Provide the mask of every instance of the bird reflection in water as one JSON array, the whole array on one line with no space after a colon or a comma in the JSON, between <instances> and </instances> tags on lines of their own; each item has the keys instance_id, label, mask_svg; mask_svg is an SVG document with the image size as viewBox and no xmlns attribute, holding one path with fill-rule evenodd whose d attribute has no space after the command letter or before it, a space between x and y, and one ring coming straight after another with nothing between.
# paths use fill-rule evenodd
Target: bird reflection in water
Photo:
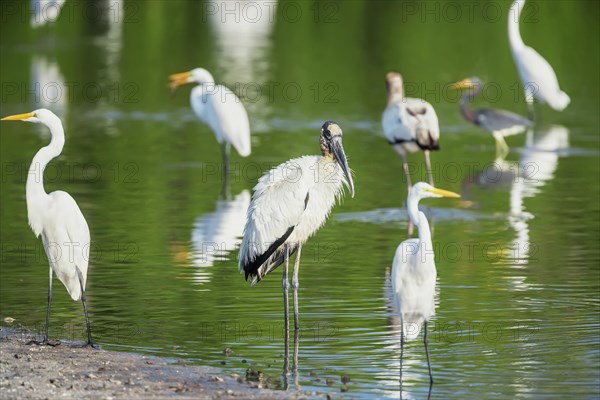
<instances>
[{"instance_id":1,"label":"bird reflection in water","mask_svg":"<svg viewBox=\"0 0 600 400\"><path fill-rule=\"evenodd\" d=\"M510 260L515 268L520 268L529 263L530 254L533 248L529 234L529 221L535 217L534 212L525 208L524 199L535 197L546 183L553 179L561 152L569 148L569 132L567 128L557 125L553 125L535 132L531 129L527 132L525 147L520 150L520 158L518 162L507 161L502 158L498 158L484 169L468 177L463 184L463 196L469 198L470 191L473 186L488 188L507 188L509 192L509 202L510 210L507 218L509 225L516 231L516 237L505 256ZM524 277L511 277L512 287L516 290L524 290L528 287L524 282ZM473 201L467 201L472 208L478 206Z\"/></svg>"},{"instance_id":2,"label":"bird reflection in water","mask_svg":"<svg viewBox=\"0 0 600 400\"><path fill-rule=\"evenodd\" d=\"M194 282L203 284L209 282L213 274L207 269L213 266L216 262L229 260L231 252L237 250L243 231L247 209L250 203L250 194L246 189L230 200L220 198L216 203L215 211L203 215L197 218L192 231L191 244L191 252L188 257L191 264L198 269L194 273Z\"/></svg>"}]
</instances>

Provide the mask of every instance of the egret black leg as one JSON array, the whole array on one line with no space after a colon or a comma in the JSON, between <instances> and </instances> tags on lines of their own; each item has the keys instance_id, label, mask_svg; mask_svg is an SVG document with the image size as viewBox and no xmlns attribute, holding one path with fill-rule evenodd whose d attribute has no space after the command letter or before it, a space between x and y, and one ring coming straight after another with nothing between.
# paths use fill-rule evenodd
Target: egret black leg
<instances>
[{"instance_id":1,"label":"egret black leg","mask_svg":"<svg viewBox=\"0 0 600 400\"><path fill-rule=\"evenodd\" d=\"M535 121L535 112L533 100L525 100L527 101L528 109L528 117L531 121ZM525 95L527 99L527 94L525 94Z\"/></svg>"},{"instance_id":2,"label":"egret black leg","mask_svg":"<svg viewBox=\"0 0 600 400\"><path fill-rule=\"evenodd\" d=\"M229 200L231 196L229 188L229 174L230 170L229 169L230 149L231 145L227 142L223 142L221 145L222 156L223 166L223 195L224 199Z\"/></svg>"},{"instance_id":3,"label":"egret black leg","mask_svg":"<svg viewBox=\"0 0 600 400\"><path fill-rule=\"evenodd\" d=\"M424 322L424 343L426 354L426 355L428 366L430 380L430 384L433 384L433 380L431 366L428 348L428 321Z\"/></svg>"},{"instance_id":4,"label":"egret black leg","mask_svg":"<svg viewBox=\"0 0 600 400\"><path fill-rule=\"evenodd\" d=\"M430 381L428 393L428 395L427 399L430 400L432 392L433 384L434 383Z\"/></svg>"},{"instance_id":5,"label":"egret black leg","mask_svg":"<svg viewBox=\"0 0 600 400\"><path fill-rule=\"evenodd\" d=\"M47 312L45 324L45 332L44 336L43 343L48 343L49 337L49 321L51 309L52 297L52 283L53 273L52 268L49 268L49 280L48 297Z\"/></svg>"},{"instance_id":6,"label":"egret black leg","mask_svg":"<svg viewBox=\"0 0 600 400\"><path fill-rule=\"evenodd\" d=\"M400 399L402 399L403 381L403 375L402 371L403 363L403 354L404 338L404 334L403 323L401 320L400 324L401 328L400 333L400 365L399 374L400 394Z\"/></svg>"},{"instance_id":7,"label":"egret black leg","mask_svg":"<svg viewBox=\"0 0 600 400\"><path fill-rule=\"evenodd\" d=\"M283 271L282 282L284 302L284 343L285 347L284 352L284 356L286 365L284 370L287 371L287 362L289 358L289 311L288 288L289 284L288 280L289 258L289 245L285 243L284 252L284 266Z\"/></svg>"},{"instance_id":8,"label":"egret black leg","mask_svg":"<svg viewBox=\"0 0 600 400\"><path fill-rule=\"evenodd\" d=\"M51 346L55 346L61 343L60 342L52 343L49 340L49 321L51 308L52 298L52 285L53 271L51 267L49 269L49 284L47 301L47 311L45 325L44 337L42 341L32 340L27 343L29 345L31 344L42 345L46 344Z\"/></svg>"},{"instance_id":9,"label":"egret black leg","mask_svg":"<svg viewBox=\"0 0 600 400\"><path fill-rule=\"evenodd\" d=\"M292 280L291 287L292 285L293 295L294 317L294 324L296 333L299 329L299 316L298 297L298 293L299 281L298 276L302 244L299 244L296 251L296 256L294 264Z\"/></svg>"},{"instance_id":10,"label":"egret black leg","mask_svg":"<svg viewBox=\"0 0 600 400\"><path fill-rule=\"evenodd\" d=\"M90 347L95 347L92 340L91 331L91 327L88 315L88 311L87 309L85 289L83 283L83 278L80 270L76 266L76 269L79 281L82 294L81 295L84 311L86 322L87 331L88 339L87 345L92 346Z\"/></svg>"}]
</instances>

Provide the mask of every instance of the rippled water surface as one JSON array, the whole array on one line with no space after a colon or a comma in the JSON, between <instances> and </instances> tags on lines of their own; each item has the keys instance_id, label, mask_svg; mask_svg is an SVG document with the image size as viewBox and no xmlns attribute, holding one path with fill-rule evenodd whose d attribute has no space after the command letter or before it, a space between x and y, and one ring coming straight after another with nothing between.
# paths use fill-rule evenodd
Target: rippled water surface
<instances>
[{"instance_id":1,"label":"rippled water surface","mask_svg":"<svg viewBox=\"0 0 600 400\"><path fill-rule=\"evenodd\" d=\"M599 157L598 4L594 2L532 2L533 22L521 24L522 37L549 60L573 103L561 114L543 106L541 122L531 133L508 138L511 151L506 160L495 160L493 138L461 120L456 96L443 85L474 74L501 89L478 102L526 114L506 36L507 1L496 3L503 15L498 21L475 12L472 20L465 14L456 22L408 13L406 3L357 1L294 4L303 11L296 21L289 6L277 5L274 19L262 18L252 23L223 23L210 12L209 3L174 1L130 2L102 1L89 4L119 12L89 19L76 11L52 25L32 30L26 17L9 15L0 28L2 116L48 106L64 120L67 140L63 154L46 169L46 190L67 190L78 202L89 223L93 242L87 292L95 340L105 348L182 358L244 375L247 369L259 370L270 387L340 392L346 375L347 398L399 398L399 322L391 306L390 269L396 246L406 238L405 188L400 159L383 139L379 121L385 102L384 73L395 68L404 74L409 95L427 98L436 107L442 127L441 151L432 155L436 186L462 193L462 199L424 200L422 206L433 227L438 274L436 312L430 324L430 349L434 378L431 398L598 398L600 394ZM237 271L237 251L254 182L269 167L295 156L318 153L318 128L327 119L337 120L344 130L344 146L355 175L356 197L337 204L328 222L304 247L300 275L300 309L299 370L283 379L283 352L281 276L278 270L254 288ZM27 169L35 151L50 139L43 126L1 123L1 222L0 315L33 330L42 328L46 310L47 262L40 244L27 225L24 190ZM189 87L170 97L166 76L198 66L204 66L241 96L251 118L253 150L249 159L232 154L231 197L223 198L219 147L209 129L197 122L188 105ZM83 312L56 280L50 336L84 338ZM404 353L404 398L427 398L429 386L422 338L408 343ZM425 179L421 154L412 156L413 179Z\"/></svg>"}]
</instances>

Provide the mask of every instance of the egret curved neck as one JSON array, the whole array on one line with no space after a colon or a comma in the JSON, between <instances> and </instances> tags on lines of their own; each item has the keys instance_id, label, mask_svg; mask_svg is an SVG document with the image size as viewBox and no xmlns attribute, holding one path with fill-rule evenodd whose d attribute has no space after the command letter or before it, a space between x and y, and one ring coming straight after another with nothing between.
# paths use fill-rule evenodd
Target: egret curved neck
<instances>
[{"instance_id":1,"label":"egret curved neck","mask_svg":"<svg viewBox=\"0 0 600 400\"><path fill-rule=\"evenodd\" d=\"M52 137L50 144L40 149L35 155L29 168L26 184L26 197L28 205L33 204L34 200L47 195L44 189L43 181L44 171L49 161L61 154L65 142L64 131L59 119L59 121L49 126Z\"/></svg>"},{"instance_id":2,"label":"egret curved neck","mask_svg":"<svg viewBox=\"0 0 600 400\"><path fill-rule=\"evenodd\" d=\"M515 0L512 5L509 11L508 22L508 26L509 40L511 48L513 52L522 48L525 47L524 43L521 37L519 29L519 21L521 13L525 3L525 0Z\"/></svg>"},{"instance_id":3,"label":"egret curved neck","mask_svg":"<svg viewBox=\"0 0 600 400\"><path fill-rule=\"evenodd\" d=\"M429 225L425 214L418 209L418 205L419 199L409 196L409 199L407 207L408 214L411 221L418 229L418 233L421 244L427 243L431 243L431 233Z\"/></svg>"}]
</instances>

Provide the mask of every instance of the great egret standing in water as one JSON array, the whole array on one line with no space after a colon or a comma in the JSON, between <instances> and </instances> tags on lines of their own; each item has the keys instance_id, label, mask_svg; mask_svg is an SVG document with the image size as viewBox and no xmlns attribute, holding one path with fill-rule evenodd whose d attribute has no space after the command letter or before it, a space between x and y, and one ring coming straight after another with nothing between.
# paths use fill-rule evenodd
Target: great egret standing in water
<instances>
[{"instance_id":1,"label":"great egret standing in water","mask_svg":"<svg viewBox=\"0 0 600 400\"><path fill-rule=\"evenodd\" d=\"M26 184L26 199L29 224L37 237L41 236L50 266L49 275L48 303L44 338L42 343L48 343L49 321L52 297L52 278L54 272L66 288L69 294L74 301L82 300L86 322L88 339L87 344L93 347L90 324L88 316L85 291L90 247L90 234L87 222L74 199L67 193L63 191L55 191L49 194L45 192L43 181L43 175L45 168L49 161L61 154L65 141L63 126L60 119L53 113L46 109L39 109L32 112L5 117L1 120L17 120L42 124L49 128L52 137L49 145L41 148L35 155L29 169Z\"/></svg>"},{"instance_id":2,"label":"great egret standing in water","mask_svg":"<svg viewBox=\"0 0 600 400\"><path fill-rule=\"evenodd\" d=\"M420 150L424 152L429 182L433 186L433 180L429 152L433 150L439 150L439 143L440 132L438 118L434 109L431 104L421 99L404 97L404 89L402 75L397 72L390 72L386 75L387 97L387 106L382 116L382 124L385 137L402 158L408 191L411 187L410 172L406 157L407 153L414 153Z\"/></svg>"},{"instance_id":3,"label":"great egret standing in water","mask_svg":"<svg viewBox=\"0 0 600 400\"><path fill-rule=\"evenodd\" d=\"M521 133L533 125L532 121L517 114L509 111L498 109L483 108L472 110L469 107L469 103L477 97L483 88L482 82L476 77L471 77L455 83L452 86L458 89L470 89L461 96L460 107L461 113L466 120L492 133L496 141L496 158L503 158L508 152L508 146L504 138L508 136Z\"/></svg>"},{"instance_id":4,"label":"great egret standing in water","mask_svg":"<svg viewBox=\"0 0 600 400\"><path fill-rule=\"evenodd\" d=\"M519 31L519 19L523 8L525 4L525 0L515 0L511 6L509 13L508 24L509 41L511 50L525 93L525 99L528 104L530 116L533 120L534 111L533 106L534 97L538 99L540 103L546 103L555 110L560 111L564 110L570 102L570 98L565 92L561 90L555 73L551 65L534 49L524 44Z\"/></svg>"},{"instance_id":5,"label":"great egret standing in water","mask_svg":"<svg viewBox=\"0 0 600 400\"><path fill-rule=\"evenodd\" d=\"M196 68L188 72L174 74L170 76L170 86L173 91L180 85L194 82L199 84L192 89L190 96L190 103L197 117L209 126L213 131L218 142L221 146L226 180L228 175L230 148L231 144L243 158L251 155L250 127L247 113L240 99L228 88L222 85L216 85L213 77L208 71L202 68Z\"/></svg>"},{"instance_id":6,"label":"great egret standing in water","mask_svg":"<svg viewBox=\"0 0 600 400\"><path fill-rule=\"evenodd\" d=\"M289 330L288 303L288 264L290 255L296 252L291 285L293 290L295 331L299 329L297 289L299 285L298 274L302 245L324 224L336 200L343 196L343 183L347 185L354 198L354 185L342 144L342 130L336 122L328 121L321 127L320 138L321 156L304 156L290 160L275 167L262 176L254 189L254 194L247 213L247 219L239 255L239 270L245 274L246 279L251 278L253 286L280 265L284 264L282 282L284 298L284 307L286 350L287 359L287 338Z\"/></svg>"},{"instance_id":7,"label":"great egret standing in water","mask_svg":"<svg viewBox=\"0 0 600 400\"><path fill-rule=\"evenodd\" d=\"M403 241L397 248L393 262L392 271L392 285L396 306L400 316L401 335L400 378L402 380L402 364L403 350L405 338L410 339L416 338L420 331L420 325L424 324L424 343L428 365L430 382L433 383L428 347L427 326L429 320L434 313L435 301L435 287L437 274L435 264L435 258L429 225L425 214L418 209L419 201L424 198L461 197L457 194L449 191L438 189L424 182L419 182L413 186L408 195L407 202L407 211L410 219L417 228L419 237Z\"/></svg>"}]
</instances>

